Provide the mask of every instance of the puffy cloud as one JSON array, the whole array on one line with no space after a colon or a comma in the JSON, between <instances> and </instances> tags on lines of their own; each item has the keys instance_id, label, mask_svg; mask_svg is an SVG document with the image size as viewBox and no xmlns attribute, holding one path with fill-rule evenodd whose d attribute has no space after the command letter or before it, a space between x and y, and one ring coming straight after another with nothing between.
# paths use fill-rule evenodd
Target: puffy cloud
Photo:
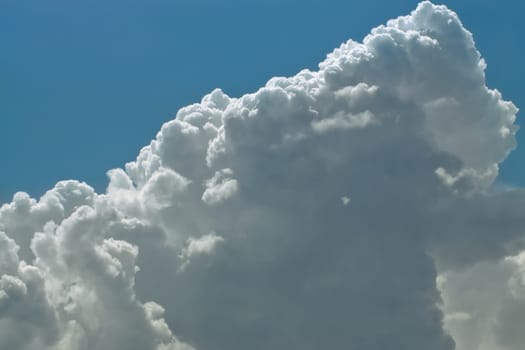
<instances>
[{"instance_id":1,"label":"puffy cloud","mask_svg":"<svg viewBox=\"0 0 525 350\"><path fill-rule=\"evenodd\" d=\"M348 41L328 55L316 71L304 70L289 78L275 77L257 92L233 99L216 89L198 103L181 109L174 120L164 124L154 140L126 168L108 171L109 185L105 194L96 194L88 185L73 181L61 182L37 201L22 193L0 209L0 347L14 349L191 349L210 350L347 348L365 350L391 349L446 350L475 350L515 348L522 339L513 327L521 321L522 291L525 195L522 189L499 189L493 186L500 164L515 146L515 106L485 85L484 64L471 36L453 11L424 1L410 14L373 29L363 42ZM474 301L458 308L475 285L464 281L463 276L488 273L495 289L485 283ZM497 327L487 326L490 316L499 315ZM501 290L506 292L493 305L487 302Z\"/></svg>"},{"instance_id":2,"label":"puffy cloud","mask_svg":"<svg viewBox=\"0 0 525 350\"><path fill-rule=\"evenodd\" d=\"M78 199L87 185L72 182L58 186L44 195L39 202L28 200L25 195L17 194L13 203L3 207L3 214L16 213L16 209L23 208L25 213L38 212L50 199L60 197L62 208L75 207L68 217L61 219L64 215L50 216L47 223L39 227L33 236L30 248L34 257L30 265L18 258L18 247L14 240L1 233L0 242L2 260L0 286L0 344L2 348L19 349L84 349L100 348L151 349L191 349L176 339L162 317L162 308L153 303L142 303L137 299L134 289L138 248L130 243L113 237L135 229L110 204L108 198L101 196L90 197L89 205L84 204L77 206L72 203L84 203ZM26 226L6 226L8 232L16 238L19 231L24 239ZM67 186L71 192L69 196L59 196L60 191ZM25 219L32 220L30 215Z\"/></svg>"},{"instance_id":3,"label":"puffy cloud","mask_svg":"<svg viewBox=\"0 0 525 350\"><path fill-rule=\"evenodd\" d=\"M223 238L212 233L195 239L193 238L188 239L187 247L185 247L179 257L185 261L180 268L183 269L190 263L191 259L203 254L210 254L214 249L216 245L224 240Z\"/></svg>"},{"instance_id":4,"label":"puffy cloud","mask_svg":"<svg viewBox=\"0 0 525 350\"><path fill-rule=\"evenodd\" d=\"M238 188L238 184L236 180L231 178L232 174L231 169L223 169L220 171L216 172L214 176L206 182L206 189L202 196L202 200L206 203L212 205L219 203L233 196L237 192Z\"/></svg>"},{"instance_id":5,"label":"puffy cloud","mask_svg":"<svg viewBox=\"0 0 525 350\"><path fill-rule=\"evenodd\" d=\"M439 276L439 286L442 291L444 303L443 307L446 315L445 324L450 331L457 343L459 349L494 350L515 350L522 349L525 338L522 330L525 323L525 295L524 291L525 253L522 252L516 255L507 257L499 261L481 262L459 271L448 271Z\"/></svg>"}]
</instances>

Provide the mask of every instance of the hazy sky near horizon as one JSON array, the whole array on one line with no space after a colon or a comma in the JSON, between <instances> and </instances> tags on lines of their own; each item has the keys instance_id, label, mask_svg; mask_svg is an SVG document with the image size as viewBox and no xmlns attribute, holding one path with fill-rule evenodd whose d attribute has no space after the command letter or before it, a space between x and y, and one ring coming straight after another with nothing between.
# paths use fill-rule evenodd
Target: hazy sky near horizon
<instances>
[{"instance_id":1,"label":"hazy sky near horizon","mask_svg":"<svg viewBox=\"0 0 525 350\"><path fill-rule=\"evenodd\" d=\"M0 131L0 147L3 151L3 163L0 181L0 202L8 202L16 191L26 191L37 197L61 179L80 179L102 192L107 184L106 171L133 159L139 150L153 138L162 123L172 118L180 107L199 101L204 94L217 87L234 97L255 91L273 76L290 76L305 68L315 69L328 52L348 39L361 40L371 28L414 8L417 0L381 1L302 0L258 1L222 0L175 1L171 0L129 1L0 0L0 113L2 124ZM522 14L525 6L521 1L486 1L462 0L444 2L459 14L465 26L473 33L476 44L488 64L487 75L488 87L498 87L505 99L513 101L519 108L525 103L521 85L525 73L522 60L524 53ZM520 147L503 164L499 179L506 184L525 184L525 147ZM525 143L525 136L518 132L518 144Z\"/></svg>"}]
</instances>

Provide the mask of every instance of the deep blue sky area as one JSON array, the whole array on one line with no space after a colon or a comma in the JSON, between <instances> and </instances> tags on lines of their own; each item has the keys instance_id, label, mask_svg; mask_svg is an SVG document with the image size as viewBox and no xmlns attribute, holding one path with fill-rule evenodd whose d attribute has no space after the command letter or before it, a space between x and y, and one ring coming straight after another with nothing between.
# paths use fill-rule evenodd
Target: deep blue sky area
<instances>
[{"instance_id":1,"label":"deep blue sky area","mask_svg":"<svg viewBox=\"0 0 525 350\"><path fill-rule=\"evenodd\" d=\"M254 91L273 76L290 76L304 68L315 69L328 52L348 39L361 40L371 28L391 18L409 13L419 1L373 0L362 1L340 0L55 0L0 0L0 145L2 165L0 169L0 202L9 201L15 191L23 190L37 197L62 179L79 178L103 192L107 183L105 172L135 158L141 147L149 143L164 122L172 118L180 107L199 101L204 94L218 86L233 97ZM466 27L473 32L478 47L488 64L487 74L488 86L499 88L504 97L525 109L525 98L523 94L525 41L522 19L525 1L456 0L443 2L459 14ZM525 186L525 129L517 135L521 145L502 166L500 182Z\"/></svg>"}]
</instances>

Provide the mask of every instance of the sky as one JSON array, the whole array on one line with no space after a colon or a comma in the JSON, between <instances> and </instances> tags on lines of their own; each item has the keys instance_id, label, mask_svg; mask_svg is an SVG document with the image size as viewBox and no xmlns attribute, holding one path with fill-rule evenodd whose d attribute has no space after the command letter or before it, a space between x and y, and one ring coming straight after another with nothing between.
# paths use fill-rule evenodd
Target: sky
<instances>
[{"instance_id":1,"label":"sky","mask_svg":"<svg viewBox=\"0 0 525 350\"><path fill-rule=\"evenodd\" d=\"M220 5L207 1L95 2L88 3L0 1L1 67L0 113L5 116L1 139L4 158L0 212L0 350L81 350L104 349L149 350L312 350L325 349L376 350L523 350L525 336L525 189L518 145L524 144L519 130L520 78L519 5L478 1L446 5L409 2L227 2Z\"/></svg>"},{"instance_id":2,"label":"sky","mask_svg":"<svg viewBox=\"0 0 525 350\"><path fill-rule=\"evenodd\" d=\"M173 118L179 108L198 101L214 88L220 88L231 96L239 96L256 90L273 76L291 76L304 68L315 69L328 52L348 39L361 40L371 28L414 8L418 1L398 0L394 1L286 0L275 1L233 0L176 0L128 1L0 0L0 113L2 120L0 147L4 151L0 190L0 201L8 202L16 191L25 191L38 197L61 179L79 179L92 185L100 193L107 187L106 171L133 159L137 152L154 137L162 123ZM521 15L525 6L521 1L454 0L444 2L459 14L466 27L473 33L476 44L488 64L487 75L488 86L497 88L519 107L525 104L520 84L524 76L522 61L524 50ZM503 163L500 178L506 185L525 184L524 150L518 149ZM518 132L518 141L525 138Z\"/></svg>"}]
</instances>

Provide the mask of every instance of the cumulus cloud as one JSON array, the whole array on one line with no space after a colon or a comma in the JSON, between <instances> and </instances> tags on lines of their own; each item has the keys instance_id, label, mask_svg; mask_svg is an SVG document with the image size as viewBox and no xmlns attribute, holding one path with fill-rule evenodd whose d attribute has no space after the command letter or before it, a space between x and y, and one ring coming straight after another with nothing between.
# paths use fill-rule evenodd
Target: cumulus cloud
<instances>
[{"instance_id":1,"label":"cumulus cloud","mask_svg":"<svg viewBox=\"0 0 525 350\"><path fill-rule=\"evenodd\" d=\"M525 339L522 330L525 324L525 295L523 286L525 266L524 262L525 252L507 257L498 261L488 261L480 262L459 271L447 271L439 276L439 287L442 292L444 303L443 307L446 314L445 321L445 326L455 338L458 349L492 350L496 349L515 350L522 349Z\"/></svg>"},{"instance_id":2,"label":"cumulus cloud","mask_svg":"<svg viewBox=\"0 0 525 350\"><path fill-rule=\"evenodd\" d=\"M212 205L219 203L233 196L237 192L238 186L237 181L231 178L232 172L230 169L223 169L223 170L216 172L214 176L210 180L206 181L206 189L202 196L202 200L206 203Z\"/></svg>"},{"instance_id":3,"label":"cumulus cloud","mask_svg":"<svg viewBox=\"0 0 525 350\"><path fill-rule=\"evenodd\" d=\"M470 35L453 11L424 1L410 14L373 29L361 43L350 40L329 54L316 71L303 70L291 78L275 77L257 92L234 99L215 89L200 102L181 109L125 169L110 170L107 193L97 194L88 185L74 181L60 182L37 201L22 192L0 208L0 349L171 349L227 350L266 349L452 350L517 349L523 338L517 327L525 321L524 272L525 191L521 189L498 189L493 186L499 165L516 145L515 106L485 84L485 64Z\"/></svg>"}]
</instances>

